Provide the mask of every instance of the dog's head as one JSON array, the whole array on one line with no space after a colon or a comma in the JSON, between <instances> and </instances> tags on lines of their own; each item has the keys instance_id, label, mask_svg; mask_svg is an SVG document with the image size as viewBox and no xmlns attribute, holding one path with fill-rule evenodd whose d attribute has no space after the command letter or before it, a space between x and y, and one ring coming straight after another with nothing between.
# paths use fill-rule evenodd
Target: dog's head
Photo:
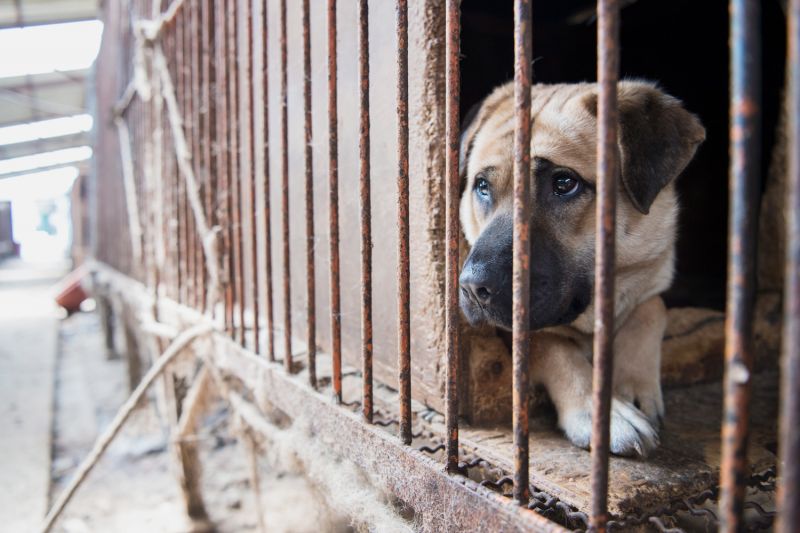
<instances>
[{"instance_id":1,"label":"dog's head","mask_svg":"<svg viewBox=\"0 0 800 533\"><path fill-rule=\"evenodd\" d=\"M531 260L530 275L531 329L581 322L590 330L593 293L597 116L597 86L593 84L564 85L536 85L532 88L531 173ZM618 84L620 172L617 207L617 310L647 292L648 296L663 291L671 281L677 204L672 183L688 164L706 134L698 119L683 108L680 102L647 82L625 81ZM512 83L500 87L482 102L462 132L460 166L464 189L460 209L462 227L471 249L460 276L460 304L470 323L486 322L505 329L511 328L511 306L514 100Z\"/></svg>"}]
</instances>

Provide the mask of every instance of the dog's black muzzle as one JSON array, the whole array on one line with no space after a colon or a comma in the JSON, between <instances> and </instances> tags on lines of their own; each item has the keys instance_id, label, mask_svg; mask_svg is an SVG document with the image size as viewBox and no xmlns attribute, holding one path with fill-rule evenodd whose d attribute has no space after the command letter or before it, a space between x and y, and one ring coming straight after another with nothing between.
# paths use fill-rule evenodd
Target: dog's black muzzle
<instances>
[{"instance_id":1,"label":"dog's black muzzle","mask_svg":"<svg viewBox=\"0 0 800 533\"><path fill-rule=\"evenodd\" d=\"M475 242L462 269L460 277L460 306L467 320L474 325L484 321L504 329L511 329L512 319L512 223L510 215L496 216ZM591 300L591 261L587 269L564 253L555 241L533 228L531 238L531 250L530 329L535 329L571 323L587 308Z\"/></svg>"}]
</instances>

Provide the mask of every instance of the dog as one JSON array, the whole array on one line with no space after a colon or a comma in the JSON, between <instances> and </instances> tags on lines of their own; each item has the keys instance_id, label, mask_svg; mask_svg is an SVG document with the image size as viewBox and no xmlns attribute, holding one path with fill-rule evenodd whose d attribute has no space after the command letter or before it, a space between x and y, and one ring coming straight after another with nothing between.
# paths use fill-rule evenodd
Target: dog
<instances>
[{"instance_id":1,"label":"dog","mask_svg":"<svg viewBox=\"0 0 800 533\"><path fill-rule=\"evenodd\" d=\"M531 90L531 260L530 275L531 385L543 385L556 408L559 425L574 446L589 448L592 424L592 360L598 86L590 83L534 85ZM618 84L620 174L617 188L614 368L610 428L610 450L618 456L647 455L659 445L658 429L665 414L660 381L661 344L666 324L666 310L660 294L669 287L674 273L676 229L679 204L673 185L706 137L700 120L684 108L681 102L647 81L627 80ZM470 250L460 274L460 307L469 324L487 323L506 331L512 324L512 268L514 91L512 82L496 88L464 122L460 150L460 170L463 188L459 219Z\"/></svg>"}]
</instances>

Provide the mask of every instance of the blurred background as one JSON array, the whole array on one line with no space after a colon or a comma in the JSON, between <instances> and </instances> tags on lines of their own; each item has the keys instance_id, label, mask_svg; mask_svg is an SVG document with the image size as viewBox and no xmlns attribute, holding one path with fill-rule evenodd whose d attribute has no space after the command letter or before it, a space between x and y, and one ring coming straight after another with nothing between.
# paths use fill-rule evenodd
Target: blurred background
<instances>
[{"instance_id":1,"label":"blurred background","mask_svg":"<svg viewBox=\"0 0 800 533\"><path fill-rule=\"evenodd\" d=\"M84 293L66 307L55 304L57 296L73 298L88 245L89 211L87 178L92 172L94 70L103 32L99 0L0 0L0 269L0 531L13 533L39 530L44 514L131 391L129 360L123 355L131 349L119 332L110 345L105 334L115 325ZM54 531L188 531L180 490L172 473L165 419L152 402L139 408L59 522ZM248 467L227 424L225 407L212 410L200 440L212 473L204 481L216 497L207 503L219 518L218 530L245 531L258 527L248 486ZM284 518L272 531L315 531L324 511L315 506L303 477L272 471L281 481L262 493L265 508Z\"/></svg>"}]
</instances>

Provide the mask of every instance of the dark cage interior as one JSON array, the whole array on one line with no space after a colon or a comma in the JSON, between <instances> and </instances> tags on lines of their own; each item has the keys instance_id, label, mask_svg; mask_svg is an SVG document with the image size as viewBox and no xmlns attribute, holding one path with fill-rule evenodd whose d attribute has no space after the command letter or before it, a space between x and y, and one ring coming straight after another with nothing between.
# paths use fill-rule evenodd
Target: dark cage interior
<instances>
[{"instance_id":1,"label":"dark cage interior","mask_svg":"<svg viewBox=\"0 0 800 533\"><path fill-rule=\"evenodd\" d=\"M621 78L641 78L655 81L669 93L684 101L687 109L698 115L706 128L707 136L697 155L678 180L677 189L681 201L676 277L665 299L669 307L702 307L723 310L725 300L728 200L728 106L729 98L728 26L728 3L720 0L698 2L690 0L627 0L621 12ZM533 6L533 83L564 83L596 80L597 63L595 3L583 0L567 0L556 2L539 2ZM462 117L496 86L513 78L513 1L493 1L465 0L462 5ZM785 15L778 0L762 2L763 135L762 176L769 175L783 92L786 54Z\"/></svg>"}]
</instances>

